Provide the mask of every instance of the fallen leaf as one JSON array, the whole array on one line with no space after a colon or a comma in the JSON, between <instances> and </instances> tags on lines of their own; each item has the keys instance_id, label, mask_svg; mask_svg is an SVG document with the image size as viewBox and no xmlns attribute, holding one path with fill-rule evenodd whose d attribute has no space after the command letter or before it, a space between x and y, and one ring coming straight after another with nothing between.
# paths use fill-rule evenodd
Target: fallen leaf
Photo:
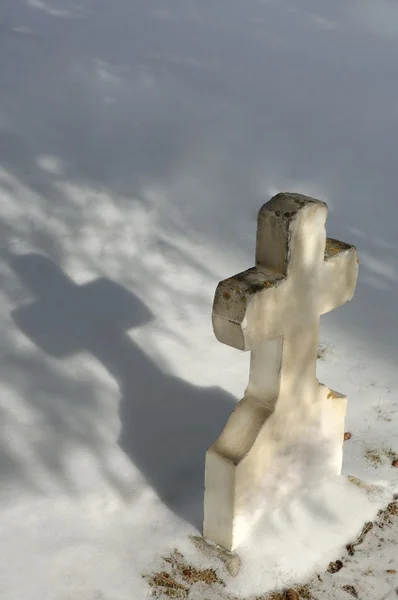
<instances>
[{"instance_id":1,"label":"fallen leaf","mask_svg":"<svg viewBox=\"0 0 398 600\"><path fill-rule=\"evenodd\" d=\"M299 596L297 592L293 589L289 589L285 592L284 599L285 600L299 600Z\"/></svg>"},{"instance_id":2,"label":"fallen leaf","mask_svg":"<svg viewBox=\"0 0 398 600\"><path fill-rule=\"evenodd\" d=\"M355 589L352 585L345 585L341 587L343 588L342 589L348 593L356 598L358 598L358 595Z\"/></svg>"},{"instance_id":3,"label":"fallen leaf","mask_svg":"<svg viewBox=\"0 0 398 600\"><path fill-rule=\"evenodd\" d=\"M342 569L344 565L343 564L341 560L338 560L334 562L330 562L330 563L327 570L331 573L335 573Z\"/></svg>"}]
</instances>

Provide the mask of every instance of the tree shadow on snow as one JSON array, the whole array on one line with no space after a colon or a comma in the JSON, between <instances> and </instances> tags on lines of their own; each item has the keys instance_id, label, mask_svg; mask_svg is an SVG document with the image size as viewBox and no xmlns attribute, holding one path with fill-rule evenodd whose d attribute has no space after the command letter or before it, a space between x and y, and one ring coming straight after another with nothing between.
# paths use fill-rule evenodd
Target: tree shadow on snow
<instances>
[{"instance_id":1,"label":"tree shadow on snow","mask_svg":"<svg viewBox=\"0 0 398 600\"><path fill-rule=\"evenodd\" d=\"M87 351L99 360L118 383L121 397L120 406L121 432L119 442L122 449L139 469L161 499L175 513L201 529L203 515L204 467L206 450L221 432L234 405L234 398L219 388L201 388L166 373L131 340L125 331L149 323L154 316L139 298L121 286L106 278L101 278L83 285L77 285L51 260L40 254L14 255L7 253L6 260L22 281L37 298L34 303L15 310L12 315L21 331L44 352L58 359L64 359L78 352Z\"/></svg>"}]
</instances>

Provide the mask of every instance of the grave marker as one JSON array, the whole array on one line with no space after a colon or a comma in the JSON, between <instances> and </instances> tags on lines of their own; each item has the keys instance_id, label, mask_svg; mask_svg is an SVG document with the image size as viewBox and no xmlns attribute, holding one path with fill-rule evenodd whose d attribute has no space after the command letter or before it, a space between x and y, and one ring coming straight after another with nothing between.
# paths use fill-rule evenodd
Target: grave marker
<instances>
[{"instance_id":1,"label":"grave marker","mask_svg":"<svg viewBox=\"0 0 398 600\"><path fill-rule=\"evenodd\" d=\"M215 335L219 341L244 351L251 351L250 378L244 396L232 413L221 435L206 453L204 536L229 550L235 549L266 509L271 510L303 486L303 481L323 475L332 475L341 473L346 397L319 383L316 377L318 335L320 316L351 300L355 290L359 263L356 247L326 237L327 204L300 194L282 193L272 198L259 210L256 246L256 266L219 283L215 294L212 319Z\"/></svg>"}]
</instances>

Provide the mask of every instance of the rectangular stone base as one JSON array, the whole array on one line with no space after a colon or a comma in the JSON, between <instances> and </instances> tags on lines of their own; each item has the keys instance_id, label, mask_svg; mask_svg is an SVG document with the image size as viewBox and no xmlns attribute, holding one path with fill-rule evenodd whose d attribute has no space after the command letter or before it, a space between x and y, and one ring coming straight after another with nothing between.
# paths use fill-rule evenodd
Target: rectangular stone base
<instances>
[{"instance_id":1,"label":"rectangular stone base","mask_svg":"<svg viewBox=\"0 0 398 600\"><path fill-rule=\"evenodd\" d=\"M282 503L286 502L305 487L310 487L323 477L339 475L342 469L344 426L347 403L346 397L320 384L318 390L318 400L303 411L287 413L284 409L271 413L254 436L252 445L240 460L236 460L239 437L235 428L229 437L228 424L221 437L207 452L205 478L204 537L232 552L244 540L251 528L265 512L274 510ZM230 457L228 453L229 442L231 446ZM290 404L294 407L294 398ZM245 398L244 403L251 402ZM258 414L254 409L252 415Z\"/></svg>"}]
</instances>

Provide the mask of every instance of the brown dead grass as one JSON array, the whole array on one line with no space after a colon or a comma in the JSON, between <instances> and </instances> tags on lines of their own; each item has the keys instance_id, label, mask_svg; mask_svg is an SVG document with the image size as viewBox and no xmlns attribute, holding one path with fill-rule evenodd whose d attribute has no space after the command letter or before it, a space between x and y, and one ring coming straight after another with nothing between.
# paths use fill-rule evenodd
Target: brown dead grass
<instances>
[{"instance_id":1,"label":"brown dead grass","mask_svg":"<svg viewBox=\"0 0 398 600\"><path fill-rule=\"evenodd\" d=\"M153 597L158 597L165 596L169 598L186 598L193 584L201 582L209 586L217 585L225 587L224 581L219 577L214 569L197 569L185 562L183 555L176 548L169 556L163 557L164 562L168 565L169 570L164 570L149 576L144 576L148 581L153 593Z\"/></svg>"},{"instance_id":2,"label":"brown dead grass","mask_svg":"<svg viewBox=\"0 0 398 600\"><path fill-rule=\"evenodd\" d=\"M390 448L388 449L384 449L383 452L385 456L393 461L397 459L398 458L398 454L393 450Z\"/></svg>"},{"instance_id":3,"label":"brown dead grass","mask_svg":"<svg viewBox=\"0 0 398 600\"><path fill-rule=\"evenodd\" d=\"M212 590L216 589L222 593L225 600L237 600L236 598L228 594L226 590L222 592L226 585L214 569L198 569L187 563L183 556L178 550L174 550L170 555L163 557L164 565L163 569L156 573L144 576L152 589L152 596L156 598L169 598L173 599L184 598L189 598L189 593L193 585L197 583L202 583L206 586L206 590L210 595ZM349 545L353 548L364 541L365 537L374 525L380 528L388 527L398 515L398 499L387 505L385 509L379 511L375 521L365 524L357 539ZM311 590L311 583L295 586L289 590L275 591L259 596L256 600L304 600L317 600ZM354 598L356 591L352 585L347 585L342 588ZM394 574L394 569L386 570L386 575ZM340 566L341 560L336 560L332 565ZM371 574L371 568L365 574ZM340 569L329 569L334 572Z\"/></svg>"},{"instance_id":4,"label":"brown dead grass","mask_svg":"<svg viewBox=\"0 0 398 600\"><path fill-rule=\"evenodd\" d=\"M378 518L376 522L377 526L382 529L392 524L394 518L398 517L398 501L393 501L385 509L378 512Z\"/></svg>"},{"instance_id":5,"label":"brown dead grass","mask_svg":"<svg viewBox=\"0 0 398 600\"><path fill-rule=\"evenodd\" d=\"M288 590L280 591L276 591L272 592L267 595L262 596L256 599L257 600L315 600L310 591L310 587L309 583L304 585L299 585L293 588L289 588Z\"/></svg>"},{"instance_id":6,"label":"brown dead grass","mask_svg":"<svg viewBox=\"0 0 398 600\"><path fill-rule=\"evenodd\" d=\"M391 448L381 447L383 448L378 448L375 446L369 446L365 448L364 454L366 459L370 462L377 468L383 461L383 457L385 457L393 462L398 459L398 454Z\"/></svg>"},{"instance_id":7,"label":"brown dead grass","mask_svg":"<svg viewBox=\"0 0 398 600\"><path fill-rule=\"evenodd\" d=\"M168 573L164 571L162 571L149 578L149 585L154 589L154 593L155 597L159 596L162 592L166 596L170 598L179 598L188 596L189 588L181 584L175 580L175 578Z\"/></svg>"},{"instance_id":8,"label":"brown dead grass","mask_svg":"<svg viewBox=\"0 0 398 600\"><path fill-rule=\"evenodd\" d=\"M370 446L365 448L365 458L370 462L376 467L382 463L381 452L380 450L373 446L371 448Z\"/></svg>"},{"instance_id":9,"label":"brown dead grass","mask_svg":"<svg viewBox=\"0 0 398 600\"><path fill-rule=\"evenodd\" d=\"M300 599L306 600L310 600L314 599L310 591L310 587L309 584L305 584L307 585L302 585L297 587L296 590L298 594Z\"/></svg>"}]
</instances>

